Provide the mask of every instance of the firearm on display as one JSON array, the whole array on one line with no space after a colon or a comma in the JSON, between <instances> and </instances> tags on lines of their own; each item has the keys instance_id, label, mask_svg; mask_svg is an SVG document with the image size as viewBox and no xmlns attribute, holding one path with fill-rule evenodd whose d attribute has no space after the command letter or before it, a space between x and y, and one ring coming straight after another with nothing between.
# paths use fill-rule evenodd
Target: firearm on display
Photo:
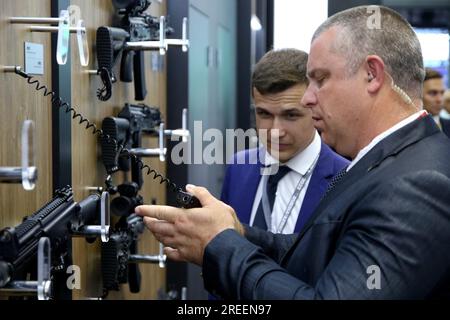
<instances>
[{"instance_id":1,"label":"firearm on display","mask_svg":"<svg viewBox=\"0 0 450 320\"><path fill-rule=\"evenodd\" d=\"M140 291L141 274L138 265L131 262L131 256L137 254L137 249L138 237L144 230L144 224L142 218L134 214L127 216L122 216L119 220L107 243L102 243L101 252L101 258L103 286L106 292L110 290L119 290L119 284L129 283L130 292L136 293Z\"/></svg>"},{"instance_id":2,"label":"firearm on display","mask_svg":"<svg viewBox=\"0 0 450 320\"><path fill-rule=\"evenodd\" d=\"M140 189L136 182L125 182L118 186L117 190L120 195L112 200L111 205L111 210L113 214L120 217L110 234L109 242L102 244L102 272L104 292L106 297L109 290L119 290L119 284L129 283L130 292L135 293L140 292L141 274L139 268L138 263L153 263L158 264L161 268L165 266L166 258L162 251L161 245L159 255L138 255L138 240L145 228L142 217L135 215L134 211L137 206L144 204L143 198L138 193Z\"/></svg>"},{"instance_id":3,"label":"firearm on display","mask_svg":"<svg viewBox=\"0 0 450 320\"><path fill-rule=\"evenodd\" d=\"M57 272L65 273L66 267L70 265L68 251L68 242L71 236L85 236L89 240L102 233L106 233L106 237L109 236L109 225L103 227L89 224L95 223L99 218L99 211L104 204L108 199L98 194L92 194L79 203L74 202L72 189L68 186L56 191L55 197L36 212L30 216L25 218L22 223L14 227L7 227L0 231L0 291L4 288L9 292L14 292L7 286L12 282L35 276L38 243L42 237L49 238L51 246L51 270L53 275ZM105 217L101 217L102 223L105 222Z\"/></svg>"},{"instance_id":4,"label":"firearm on display","mask_svg":"<svg viewBox=\"0 0 450 320\"><path fill-rule=\"evenodd\" d=\"M140 156L145 155L145 153L151 153L152 149L142 149L142 133L158 135L158 127L162 124L161 114L158 108L144 105L139 105L125 104L124 108L120 112L117 117L108 117L103 120L102 125L103 132L118 142L117 144L113 144L106 138L101 139L102 159L104 165L107 173L111 174L119 170L125 171L129 171L131 166L132 176L132 180L136 182L140 188L143 182L142 173L138 163L126 157L121 157L121 151L118 146L118 143L130 151L130 153ZM161 150L154 150L155 155L159 154Z\"/></svg>"},{"instance_id":5,"label":"firearm on display","mask_svg":"<svg viewBox=\"0 0 450 320\"><path fill-rule=\"evenodd\" d=\"M104 87L98 90L97 96L100 100L105 101L111 97L112 91L112 85L116 80L113 70L114 65L120 53L122 54L120 72L120 80L124 82L132 82L134 74L135 100L141 101L145 99L147 92L146 88L145 73L144 52L129 45L126 43L134 43L146 41L159 41L163 31L163 37L173 33L173 29L164 24L161 31L160 19L143 12L152 4L150 0L136 1L131 1L113 1L114 6L119 10L118 14L123 15L119 26L115 27L102 26L97 29L97 36L96 40L97 46L98 73L100 74Z\"/></svg>"}]
</instances>

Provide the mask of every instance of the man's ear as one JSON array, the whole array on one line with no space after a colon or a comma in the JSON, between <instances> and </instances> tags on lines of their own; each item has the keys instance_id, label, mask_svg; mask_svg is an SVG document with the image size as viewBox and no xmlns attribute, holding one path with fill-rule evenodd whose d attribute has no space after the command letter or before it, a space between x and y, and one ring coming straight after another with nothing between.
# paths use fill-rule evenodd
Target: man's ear
<instances>
[{"instance_id":1,"label":"man's ear","mask_svg":"<svg viewBox=\"0 0 450 320\"><path fill-rule=\"evenodd\" d=\"M381 88L385 80L385 67L384 63L380 57L376 55L371 55L366 57L365 69L367 76L367 80L368 84L367 89L370 94L374 94L378 92Z\"/></svg>"}]
</instances>

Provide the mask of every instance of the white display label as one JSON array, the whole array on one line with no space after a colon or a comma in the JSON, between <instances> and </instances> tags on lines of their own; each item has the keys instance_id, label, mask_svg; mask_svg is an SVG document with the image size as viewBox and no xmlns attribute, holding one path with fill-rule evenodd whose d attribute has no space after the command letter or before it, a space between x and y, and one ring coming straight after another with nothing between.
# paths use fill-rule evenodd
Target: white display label
<instances>
[{"instance_id":1,"label":"white display label","mask_svg":"<svg viewBox=\"0 0 450 320\"><path fill-rule=\"evenodd\" d=\"M40 75L44 75L44 47L42 44L27 42L24 43L25 63L25 72L29 74Z\"/></svg>"}]
</instances>

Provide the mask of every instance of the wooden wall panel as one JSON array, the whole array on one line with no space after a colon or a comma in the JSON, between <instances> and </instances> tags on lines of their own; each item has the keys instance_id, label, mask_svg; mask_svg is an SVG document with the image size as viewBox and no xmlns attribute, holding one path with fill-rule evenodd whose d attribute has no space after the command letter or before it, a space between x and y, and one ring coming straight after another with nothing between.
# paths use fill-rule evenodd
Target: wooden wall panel
<instances>
[{"instance_id":1,"label":"wooden wall panel","mask_svg":"<svg viewBox=\"0 0 450 320\"><path fill-rule=\"evenodd\" d=\"M80 65L77 51L72 49L72 103L80 112L93 121L100 127L104 117L116 115L126 102L137 103L134 99L134 85L118 81L113 86L113 95L111 99L105 102L99 101L96 96L96 90L102 85L99 76L86 74L86 69L96 69L97 65L95 51L95 34L98 27L104 25L111 26L114 10L110 0L93 1L87 0L73 0L71 4L79 6L88 31L90 50L90 63L88 68L84 68ZM104 186L105 170L100 160L101 150L97 138L73 121L72 126L72 137L73 167L72 171L73 185L76 199L81 200L89 194L88 187ZM100 243L88 244L82 239L76 239L73 243L74 263L80 266L82 273L82 290L74 290L74 299L81 299L100 296L102 292L100 266ZM128 285L123 285L120 292L110 292L108 299L155 299L159 289L164 290L165 282L165 270L160 268L156 265L146 265L140 264L142 276L141 292L137 294L131 294L128 289ZM152 72L150 65L151 52L145 52L146 71L146 77L148 92L145 103L159 107L164 116L166 112L166 103L165 72ZM140 194L144 197L144 201L149 204L153 198L159 204L165 204L165 189L148 176L144 180L144 187ZM139 244L141 254L154 254L158 252L158 244L146 230ZM154 1L148 10L150 14L158 16L165 13L165 6ZM165 173L165 164L156 159L143 160L164 175ZM156 139L145 138L143 143L148 146L157 147ZM121 173L115 173L114 181L117 185L121 182ZM75 36L71 38L71 48L76 48ZM119 60L116 66L116 75L119 75Z\"/></svg>"},{"instance_id":2,"label":"wooden wall panel","mask_svg":"<svg viewBox=\"0 0 450 320\"><path fill-rule=\"evenodd\" d=\"M0 184L0 229L20 223L23 217L32 213L52 198L52 172L51 153L52 149L51 128L51 105L48 98L43 98L41 93L36 92L24 79L15 74L3 72L3 66L17 65L24 66L24 41L44 44L44 75L35 77L44 83L51 84L51 64L50 33L32 33L27 30L25 25L17 24L10 24L8 20L10 16L50 16L50 1L14 0L2 0L0 4L0 123L0 166L20 166L21 160L20 141L21 137L20 133L23 121L29 119L34 120L36 136L38 179L35 189L31 191L25 191L20 184Z\"/></svg>"},{"instance_id":3,"label":"wooden wall panel","mask_svg":"<svg viewBox=\"0 0 450 320\"><path fill-rule=\"evenodd\" d=\"M0 184L0 228L17 224L21 221L22 217L35 211L52 197L51 137L51 103L36 92L21 78L16 75L0 72L0 166L15 166L20 164L20 131L22 122L26 119L33 119L36 125L38 158L37 163L39 178L35 191L25 192L20 185L10 185ZM110 0L72 0L71 4L79 6L88 31L90 58L89 67L85 68L80 66L77 49L76 36L71 35L72 105L80 112L100 127L104 117L116 115L126 102L134 103L134 85L118 82L114 84L114 95L108 102L100 102L96 97L96 90L102 85L99 76L86 74L87 69L97 69L95 50L95 35L97 27L111 24L114 11ZM45 75L37 78L51 87L51 56L50 33L32 33L25 30L26 25L12 25L6 19L11 16L50 16L50 0L1 0L0 7L0 65L23 65L23 41L30 41L45 44ZM75 122L72 122L72 184L77 202L89 195L89 187L104 186L105 171L100 160L100 150L98 139ZM100 256L100 245L98 241L88 245L84 239L73 239L74 264L80 266L82 279L81 289L73 291L73 299L85 299L98 297L102 295ZM159 290L165 291L165 270L155 265L140 265L142 276L141 292L137 294L128 293L128 285L123 285L120 292L110 292L109 299L156 299ZM148 95L145 103L160 107L162 114L166 115L166 80L165 69L160 72L152 72L150 66L150 52L146 52L147 79ZM144 186L141 192L146 203L150 203L153 199L159 204L165 204L165 188L147 176L144 180ZM146 230L139 244L141 254L157 254L159 245ZM149 9L149 13L158 16L166 12L165 4L154 1ZM143 160L165 176L165 164L156 159ZM155 138L144 140L144 146L158 146ZM120 174L115 174L115 184L121 183Z\"/></svg>"}]
</instances>

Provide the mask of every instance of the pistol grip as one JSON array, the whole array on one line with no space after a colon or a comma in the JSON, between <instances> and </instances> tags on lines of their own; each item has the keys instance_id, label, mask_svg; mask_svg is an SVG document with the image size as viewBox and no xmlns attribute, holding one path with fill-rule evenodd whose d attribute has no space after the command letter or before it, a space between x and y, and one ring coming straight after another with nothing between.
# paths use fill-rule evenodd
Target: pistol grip
<instances>
[{"instance_id":1,"label":"pistol grip","mask_svg":"<svg viewBox=\"0 0 450 320\"><path fill-rule=\"evenodd\" d=\"M121 63L120 74L120 80L124 82L132 82L133 80L133 74L132 76L133 70L133 60L135 53L136 52L132 51L124 50L122 53Z\"/></svg>"},{"instance_id":2,"label":"pistol grip","mask_svg":"<svg viewBox=\"0 0 450 320\"><path fill-rule=\"evenodd\" d=\"M128 266L128 280L130 292L134 293L138 293L140 292L141 284L141 275L138 263L129 263ZM135 240L134 239L130 245L130 254L133 255L133 254L137 254L137 241Z\"/></svg>"}]
</instances>

